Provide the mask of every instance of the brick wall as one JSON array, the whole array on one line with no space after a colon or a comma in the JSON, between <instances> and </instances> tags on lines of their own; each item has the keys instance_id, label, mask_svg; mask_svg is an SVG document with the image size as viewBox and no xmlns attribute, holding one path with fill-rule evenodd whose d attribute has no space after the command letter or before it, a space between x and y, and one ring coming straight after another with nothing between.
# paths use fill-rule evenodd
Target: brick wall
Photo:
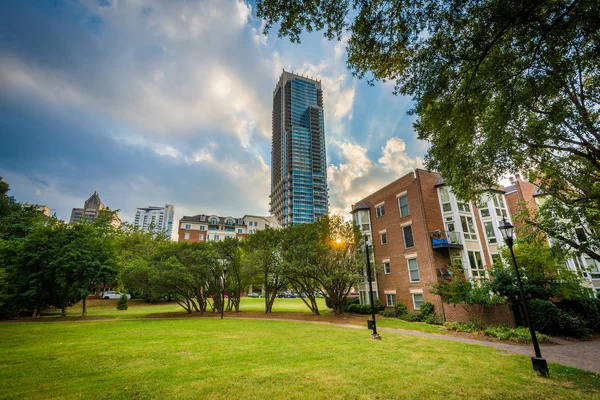
<instances>
[{"instance_id":1,"label":"brick wall","mask_svg":"<svg viewBox=\"0 0 600 400\"><path fill-rule=\"evenodd\" d=\"M516 326L512 312L507 304L501 304L503 305L488 306L484 307L483 319L483 323L487 325L504 325L512 327ZM443 309L447 321L456 322L469 322L470 318L468 313L462 305L455 305L444 304L444 309Z\"/></svg>"}]
</instances>

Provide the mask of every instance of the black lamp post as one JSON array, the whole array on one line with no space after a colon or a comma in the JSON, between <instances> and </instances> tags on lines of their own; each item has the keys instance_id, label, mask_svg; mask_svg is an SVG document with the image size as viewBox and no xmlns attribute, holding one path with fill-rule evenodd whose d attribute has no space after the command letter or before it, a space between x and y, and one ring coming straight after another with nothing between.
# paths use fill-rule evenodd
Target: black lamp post
<instances>
[{"instance_id":1,"label":"black lamp post","mask_svg":"<svg viewBox=\"0 0 600 400\"><path fill-rule=\"evenodd\" d=\"M369 294L372 316L372 320L368 321L368 328L372 330L371 339L381 339L381 336L377 333L376 324L376 318L375 314L373 294L372 285L372 279L370 261L370 255L369 250L370 244L366 235L365 238L365 246L367 265L367 271L369 287Z\"/></svg>"},{"instance_id":2,"label":"black lamp post","mask_svg":"<svg viewBox=\"0 0 600 400\"><path fill-rule=\"evenodd\" d=\"M535 356L531 357L533 369L543 376L547 377L549 372L546 360L542 357L534 328L532 325L529 315L528 307L523 288L519 271L513 249L513 234L514 226L507 221L505 217L501 221L499 228L507 246L509 247L516 276L521 300L523 307L525 319L530 331L530 333L535 352Z\"/></svg>"},{"instance_id":3,"label":"black lamp post","mask_svg":"<svg viewBox=\"0 0 600 400\"><path fill-rule=\"evenodd\" d=\"M226 279L227 267L225 259L223 260L223 283L222 303L221 316L221 320L222 320L224 316L225 303L225 299Z\"/></svg>"}]
</instances>

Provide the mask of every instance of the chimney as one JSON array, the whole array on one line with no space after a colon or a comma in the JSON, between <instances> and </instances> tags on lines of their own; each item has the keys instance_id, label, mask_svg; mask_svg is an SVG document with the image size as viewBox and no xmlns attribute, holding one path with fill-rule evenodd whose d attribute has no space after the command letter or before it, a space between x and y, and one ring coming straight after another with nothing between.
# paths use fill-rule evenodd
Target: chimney
<instances>
[{"instance_id":1,"label":"chimney","mask_svg":"<svg viewBox=\"0 0 600 400\"><path fill-rule=\"evenodd\" d=\"M515 173L515 177L517 181L520 181L521 179L520 174L517 173L516 175Z\"/></svg>"},{"instance_id":2,"label":"chimney","mask_svg":"<svg viewBox=\"0 0 600 400\"><path fill-rule=\"evenodd\" d=\"M514 183L515 180L513 176L510 176L509 179L510 183Z\"/></svg>"}]
</instances>

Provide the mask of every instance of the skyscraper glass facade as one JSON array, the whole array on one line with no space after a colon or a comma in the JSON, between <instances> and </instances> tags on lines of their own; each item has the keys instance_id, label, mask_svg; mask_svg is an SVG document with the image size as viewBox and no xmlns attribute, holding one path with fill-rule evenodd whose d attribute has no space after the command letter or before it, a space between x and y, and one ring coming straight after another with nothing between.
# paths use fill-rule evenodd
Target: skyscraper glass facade
<instances>
[{"instance_id":1,"label":"skyscraper glass facade","mask_svg":"<svg viewBox=\"0 0 600 400\"><path fill-rule=\"evenodd\" d=\"M322 91L320 82L284 71L274 92L272 157L271 210L282 226L316 221L320 215L327 214L328 210L326 164Z\"/></svg>"}]
</instances>

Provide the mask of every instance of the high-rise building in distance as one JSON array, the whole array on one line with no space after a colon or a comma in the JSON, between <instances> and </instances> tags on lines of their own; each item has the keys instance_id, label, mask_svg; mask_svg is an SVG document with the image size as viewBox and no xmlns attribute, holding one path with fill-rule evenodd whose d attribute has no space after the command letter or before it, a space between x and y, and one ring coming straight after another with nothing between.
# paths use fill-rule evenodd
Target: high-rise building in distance
<instances>
[{"instance_id":1,"label":"high-rise building in distance","mask_svg":"<svg viewBox=\"0 0 600 400\"><path fill-rule=\"evenodd\" d=\"M134 224L143 230L148 231L152 230L159 233L165 233L169 239L171 238L174 218L174 206L168 204L163 207L148 206L150 207L137 208Z\"/></svg>"},{"instance_id":2,"label":"high-rise building in distance","mask_svg":"<svg viewBox=\"0 0 600 400\"><path fill-rule=\"evenodd\" d=\"M283 227L295 224L313 222L320 216L328 213L327 177L323 107L322 82L288 72L284 70L273 93L272 136L271 169L271 212Z\"/></svg>"},{"instance_id":3,"label":"high-rise building in distance","mask_svg":"<svg viewBox=\"0 0 600 400\"><path fill-rule=\"evenodd\" d=\"M82 220L90 220L96 218L101 211L107 209L107 208L101 200L97 192L95 191L85 202L83 208L73 208L69 223L74 223L78 222ZM112 225L116 227L121 226L121 220L117 213L113 216Z\"/></svg>"}]
</instances>

